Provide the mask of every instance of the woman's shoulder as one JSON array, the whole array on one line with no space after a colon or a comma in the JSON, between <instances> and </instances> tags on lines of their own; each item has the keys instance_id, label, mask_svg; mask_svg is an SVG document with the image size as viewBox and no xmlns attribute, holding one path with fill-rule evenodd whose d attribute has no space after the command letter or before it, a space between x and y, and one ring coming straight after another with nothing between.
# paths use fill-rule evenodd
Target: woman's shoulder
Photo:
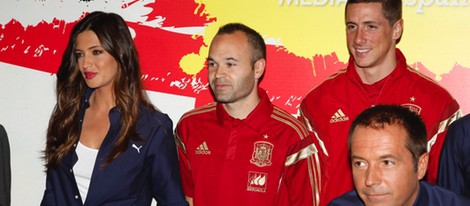
<instances>
[{"instance_id":1,"label":"woman's shoulder","mask_svg":"<svg viewBox=\"0 0 470 206\"><path fill-rule=\"evenodd\" d=\"M172 121L169 116L165 113L154 108L148 106L142 105L139 110L138 125L160 126L171 128L172 128Z\"/></svg>"}]
</instances>

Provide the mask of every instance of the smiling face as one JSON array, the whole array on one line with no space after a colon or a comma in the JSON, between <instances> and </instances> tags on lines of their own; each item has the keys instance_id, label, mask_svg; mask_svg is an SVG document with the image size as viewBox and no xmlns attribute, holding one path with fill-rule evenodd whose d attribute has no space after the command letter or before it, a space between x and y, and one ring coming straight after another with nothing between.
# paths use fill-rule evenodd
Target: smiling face
<instances>
[{"instance_id":1,"label":"smiling face","mask_svg":"<svg viewBox=\"0 0 470 206\"><path fill-rule=\"evenodd\" d=\"M424 175L426 171L428 157L426 153L419 157L417 171L415 167L412 154L406 147L407 135L406 131L400 126L394 124L392 125L386 125L382 128L373 128L361 126L356 127L351 137L351 159L354 184L357 192L365 205L384 205L397 206L412 205L417 197L419 189L419 181Z\"/></svg>"},{"instance_id":2,"label":"smiling face","mask_svg":"<svg viewBox=\"0 0 470 206\"><path fill-rule=\"evenodd\" d=\"M393 70L396 64L395 53L396 40L399 39L402 33L403 23L402 18L391 25L384 15L382 9L381 3L354 3L348 5L346 9L346 22L347 44L349 52L354 58L356 69L377 69L384 68Z\"/></svg>"},{"instance_id":3,"label":"smiling face","mask_svg":"<svg viewBox=\"0 0 470 206\"><path fill-rule=\"evenodd\" d=\"M75 53L78 63L78 67L83 76L88 87L98 89L106 89L112 91L113 85L114 82L118 73L118 64L116 60L103 48L97 36L94 32L90 30L86 30L78 34L76 40L76 46Z\"/></svg>"},{"instance_id":4,"label":"smiling face","mask_svg":"<svg viewBox=\"0 0 470 206\"><path fill-rule=\"evenodd\" d=\"M252 49L249 44L246 35L240 31L235 31L234 33L217 35L213 40L209 50L208 65L208 73L210 85L214 96L217 102L227 104L242 103L240 104L250 103L259 98L257 91L258 82L264 71L265 59L260 59L253 64L252 57Z\"/></svg>"}]
</instances>

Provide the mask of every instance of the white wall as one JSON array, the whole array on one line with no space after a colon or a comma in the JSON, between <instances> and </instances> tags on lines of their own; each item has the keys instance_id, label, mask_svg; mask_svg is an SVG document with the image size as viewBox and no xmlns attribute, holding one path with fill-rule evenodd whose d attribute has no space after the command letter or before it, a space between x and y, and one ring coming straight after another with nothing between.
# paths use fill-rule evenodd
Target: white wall
<instances>
[{"instance_id":1,"label":"white wall","mask_svg":"<svg viewBox=\"0 0 470 206\"><path fill-rule=\"evenodd\" d=\"M11 151L12 181L12 206L35 205L39 205L41 200L45 184L44 162L41 158L43 150L45 146L45 136L49 118L55 103L55 75L50 74L16 66L0 62L0 123L6 128L9 138ZM176 124L182 114L194 107L194 99L184 97L153 92L148 92L153 103L161 110L169 115Z\"/></svg>"}]
</instances>

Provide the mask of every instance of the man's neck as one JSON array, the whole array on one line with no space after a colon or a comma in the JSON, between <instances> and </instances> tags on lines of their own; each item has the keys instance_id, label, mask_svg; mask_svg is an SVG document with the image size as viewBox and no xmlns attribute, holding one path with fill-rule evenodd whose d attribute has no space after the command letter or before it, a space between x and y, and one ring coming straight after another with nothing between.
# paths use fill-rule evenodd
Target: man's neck
<instances>
[{"instance_id":1,"label":"man's neck","mask_svg":"<svg viewBox=\"0 0 470 206\"><path fill-rule=\"evenodd\" d=\"M383 79L392 73L395 68L396 67L391 68L383 69L370 70L366 68L366 69L356 67L356 70L360 78L364 84L366 84L370 85L375 83Z\"/></svg>"},{"instance_id":2,"label":"man's neck","mask_svg":"<svg viewBox=\"0 0 470 206\"><path fill-rule=\"evenodd\" d=\"M240 101L232 103L227 103L223 104L224 107L228 114L234 118L239 119L245 119L256 107L259 103L260 102L260 98L256 95L256 97L249 98L244 101Z\"/></svg>"},{"instance_id":3,"label":"man's neck","mask_svg":"<svg viewBox=\"0 0 470 206\"><path fill-rule=\"evenodd\" d=\"M385 57L373 66L367 67L360 67L357 65L355 65L355 68L360 78L364 84L373 84L383 79L392 73L397 66L398 64L398 60L394 50L387 53Z\"/></svg>"}]
</instances>

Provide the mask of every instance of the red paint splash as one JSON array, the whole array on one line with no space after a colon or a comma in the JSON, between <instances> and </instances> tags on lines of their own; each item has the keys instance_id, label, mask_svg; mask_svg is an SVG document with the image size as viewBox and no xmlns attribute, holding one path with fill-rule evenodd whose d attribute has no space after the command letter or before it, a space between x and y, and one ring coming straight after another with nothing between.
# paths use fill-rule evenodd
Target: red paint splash
<instances>
[{"instance_id":1,"label":"red paint splash","mask_svg":"<svg viewBox=\"0 0 470 206\"><path fill-rule=\"evenodd\" d=\"M207 70L203 67L197 75L189 75L183 72L179 65L181 58L188 54L199 52L199 48L204 44L203 37L193 37L189 35L175 33L158 28L153 28L143 25L144 22L128 22L128 24L136 33L135 41L140 55L144 84L148 90L191 97L196 98L196 107L213 101L207 82ZM336 71L346 67L346 63L339 61L335 53L327 55L316 55L310 58L303 58L290 53L283 47L267 45L267 68L261 86L268 91L268 94L275 105L279 106L292 114L296 114L298 106L306 93ZM62 53L67 43L70 32L76 22L66 22L57 18L50 22L42 22L35 26L24 26L13 19L0 27L0 61L53 74L56 73L61 60ZM152 10L147 16L146 22L164 18L162 27L203 27L216 20L215 18L209 19L207 15L203 13L204 5L197 4L191 1L158 1L144 5ZM442 76L441 84L451 92L460 104L464 113L470 113L470 99L465 97L469 94L462 88L470 88L470 81L462 81L470 78L470 69L456 65L450 73ZM419 63L419 70L435 80L435 75ZM122 5L122 8L128 8L138 0ZM207 54L198 54L204 56Z\"/></svg>"}]
</instances>

